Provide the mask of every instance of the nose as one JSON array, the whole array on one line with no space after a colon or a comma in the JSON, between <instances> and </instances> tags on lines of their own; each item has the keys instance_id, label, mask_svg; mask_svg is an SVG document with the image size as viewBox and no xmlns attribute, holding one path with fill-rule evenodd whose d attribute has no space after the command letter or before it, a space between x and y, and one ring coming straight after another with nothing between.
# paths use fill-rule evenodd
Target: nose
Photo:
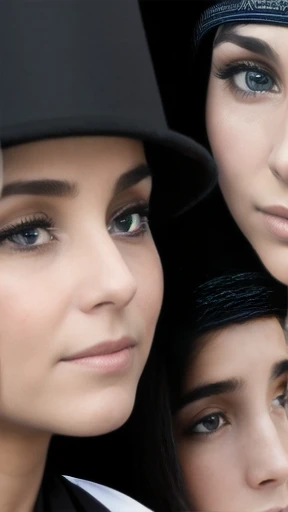
<instances>
[{"instance_id":1,"label":"nose","mask_svg":"<svg viewBox=\"0 0 288 512\"><path fill-rule=\"evenodd\" d=\"M277 179L279 181L288 186L288 108L282 110L282 119L283 120L279 119L277 125L273 126L274 134L274 144L271 152L270 157L268 162L269 168L272 173Z\"/></svg>"},{"instance_id":2,"label":"nose","mask_svg":"<svg viewBox=\"0 0 288 512\"><path fill-rule=\"evenodd\" d=\"M248 456L247 475L247 481L250 487L257 489L273 487L278 487L284 484L288 481L288 467L287 442L283 442L280 435L271 419L268 419L265 424L259 425L257 432L249 444L247 443L246 448ZM286 429L283 439L288 436L288 433Z\"/></svg>"},{"instance_id":3,"label":"nose","mask_svg":"<svg viewBox=\"0 0 288 512\"><path fill-rule=\"evenodd\" d=\"M97 307L108 305L117 309L121 309L128 305L136 294L137 288L137 283L135 278L131 272L121 252L109 234L103 230L103 233L97 232L97 235L84 244L78 249L76 257L74 261L74 270L78 276L76 283L76 294L78 306L82 312L89 312Z\"/></svg>"}]
</instances>

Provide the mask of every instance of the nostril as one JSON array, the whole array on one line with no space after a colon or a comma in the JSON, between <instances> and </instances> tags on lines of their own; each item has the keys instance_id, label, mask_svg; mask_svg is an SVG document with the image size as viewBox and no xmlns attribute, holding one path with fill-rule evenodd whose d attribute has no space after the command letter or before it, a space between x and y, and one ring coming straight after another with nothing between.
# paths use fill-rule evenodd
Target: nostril
<instances>
[{"instance_id":1,"label":"nostril","mask_svg":"<svg viewBox=\"0 0 288 512\"><path fill-rule=\"evenodd\" d=\"M279 172L274 169L271 169L272 174L277 178L275 179L281 180L281 176L280 176Z\"/></svg>"},{"instance_id":2,"label":"nostril","mask_svg":"<svg viewBox=\"0 0 288 512\"><path fill-rule=\"evenodd\" d=\"M266 480L265 480L261 482L260 481L260 486L264 486L272 483L276 481L273 479L268 479Z\"/></svg>"}]
</instances>

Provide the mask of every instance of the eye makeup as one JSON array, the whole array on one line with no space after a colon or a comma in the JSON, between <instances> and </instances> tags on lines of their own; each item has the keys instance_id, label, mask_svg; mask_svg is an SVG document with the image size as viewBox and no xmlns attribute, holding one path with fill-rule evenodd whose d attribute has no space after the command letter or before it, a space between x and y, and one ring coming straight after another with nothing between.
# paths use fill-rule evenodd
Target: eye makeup
<instances>
[{"instance_id":1,"label":"eye makeup","mask_svg":"<svg viewBox=\"0 0 288 512\"><path fill-rule=\"evenodd\" d=\"M253 97L261 95L262 96L268 94L273 94L281 92L279 80L273 71L253 61L241 61L235 62L235 61L218 67L214 66L214 76L219 79L227 82L228 85L232 92L240 94L244 97Z\"/></svg>"}]
</instances>

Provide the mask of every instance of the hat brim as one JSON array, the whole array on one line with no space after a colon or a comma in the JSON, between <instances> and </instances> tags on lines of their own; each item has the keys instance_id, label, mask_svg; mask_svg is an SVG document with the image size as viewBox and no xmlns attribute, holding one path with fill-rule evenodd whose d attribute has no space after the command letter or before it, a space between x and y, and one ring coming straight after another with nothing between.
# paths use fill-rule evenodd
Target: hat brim
<instances>
[{"instance_id":1,"label":"hat brim","mask_svg":"<svg viewBox=\"0 0 288 512\"><path fill-rule=\"evenodd\" d=\"M129 125L124 119L100 119L86 118L82 115L76 118L62 119L49 119L25 125L11 127L11 131L5 126L5 136L1 142L3 148L44 139L77 136L112 136L127 137L140 140L144 143L148 163L152 170L153 184L153 190L151 202L153 216L160 220L169 215L169 217L179 215L193 206L209 193L216 183L216 169L215 164L208 151L192 139L169 129L166 133L152 132L141 127Z\"/></svg>"}]
</instances>

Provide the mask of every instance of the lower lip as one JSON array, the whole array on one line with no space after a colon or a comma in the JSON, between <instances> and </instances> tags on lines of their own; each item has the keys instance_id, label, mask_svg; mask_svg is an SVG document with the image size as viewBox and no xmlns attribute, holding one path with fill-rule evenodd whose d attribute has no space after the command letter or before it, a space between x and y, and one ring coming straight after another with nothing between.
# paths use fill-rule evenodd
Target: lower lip
<instances>
[{"instance_id":1,"label":"lower lip","mask_svg":"<svg viewBox=\"0 0 288 512\"><path fill-rule=\"evenodd\" d=\"M267 227L270 232L280 238L286 241L288 241L288 219L281 217L269 214L264 212L264 220Z\"/></svg>"},{"instance_id":2,"label":"lower lip","mask_svg":"<svg viewBox=\"0 0 288 512\"><path fill-rule=\"evenodd\" d=\"M84 368L102 371L108 373L117 372L125 370L132 364L133 354L135 347L129 347L124 349L117 352L106 354L70 360L64 361L67 365L67 363L83 367Z\"/></svg>"}]
</instances>

